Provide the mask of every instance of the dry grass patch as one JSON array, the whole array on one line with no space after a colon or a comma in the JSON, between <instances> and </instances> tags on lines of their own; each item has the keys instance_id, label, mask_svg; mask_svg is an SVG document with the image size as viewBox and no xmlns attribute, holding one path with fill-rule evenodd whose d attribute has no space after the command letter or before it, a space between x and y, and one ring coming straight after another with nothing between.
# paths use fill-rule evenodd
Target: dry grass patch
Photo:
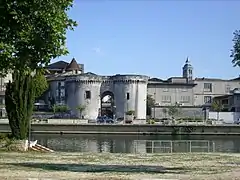
<instances>
[{"instance_id":1,"label":"dry grass patch","mask_svg":"<svg viewBox=\"0 0 240 180\"><path fill-rule=\"evenodd\" d=\"M0 154L0 179L13 179L42 178L57 179L94 179L98 180L105 179L119 180L133 179L137 180L144 179L214 179L222 179L227 180L240 179L240 154L198 154L194 153L184 154L116 154L104 153L100 154L84 153L24 153L2 152Z\"/></svg>"}]
</instances>

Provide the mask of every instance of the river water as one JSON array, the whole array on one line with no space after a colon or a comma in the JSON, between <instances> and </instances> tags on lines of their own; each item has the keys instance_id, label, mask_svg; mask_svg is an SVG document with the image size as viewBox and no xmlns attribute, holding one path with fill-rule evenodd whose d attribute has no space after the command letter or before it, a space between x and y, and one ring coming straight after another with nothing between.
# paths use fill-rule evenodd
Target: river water
<instances>
[{"instance_id":1,"label":"river water","mask_svg":"<svg viewBox=\"0 0 240 180\"><path fill-rule=\"evenodd\" d=\"M56 151L67 152L97 152L126 153L145 153L160 152L158 153L167 152L219 152L240 153L240 136L175 136L147 135L149 136L137 135L93 135L73 134L69 135L49 134L32 134L32 140L38 140L38 143L52 149Z\"/></svg>"}]
</instances>

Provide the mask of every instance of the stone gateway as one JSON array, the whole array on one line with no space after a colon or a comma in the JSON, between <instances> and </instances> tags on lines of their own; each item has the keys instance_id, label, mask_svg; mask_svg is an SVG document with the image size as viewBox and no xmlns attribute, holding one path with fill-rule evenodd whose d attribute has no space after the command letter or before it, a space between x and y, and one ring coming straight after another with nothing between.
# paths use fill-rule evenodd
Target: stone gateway
<instances>
[{"instance_id":1,"label":"stone gateway","mask_svg":"<svg viewBox=\"0 0 240 180\"><path fill-rule=\"evenodd\" d=\"M92 119L96 119L100 115L108 115L103 112L104 101L102 102L103 98L110 95L110 110L116 118L123 118L125 113L129 111L134 111L135 119L146 119L146 107L147 89L148 77L140 75L125 75L103 76L96 75L92 73L84 73L86 74L81 74L69 76L66 76L65 83L65 88L66 103L69 108L76 114L80 114L76 107L80 106L85 106L84 114L84 118Z\"/></svg>"}]
</instances>

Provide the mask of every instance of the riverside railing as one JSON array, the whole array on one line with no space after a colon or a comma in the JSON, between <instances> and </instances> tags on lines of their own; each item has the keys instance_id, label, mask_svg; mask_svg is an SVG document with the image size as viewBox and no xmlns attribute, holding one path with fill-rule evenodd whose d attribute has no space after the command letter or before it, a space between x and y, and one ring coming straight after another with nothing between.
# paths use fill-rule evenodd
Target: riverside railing
<instances>
[{"instance_id":1,"label":"riverside railing","mask_svg":"<svg viewBox=\"0 0 240 180\"><path fill-rule=\"evenodd\" d=\"M209 153L211 152L215 152L215 145L214 141L202 140L173 140L175 141L169 140L135 140L134 143L134 152L137 153L184 153L201 152L205 152Z\"/></svg>"}]
</instances>

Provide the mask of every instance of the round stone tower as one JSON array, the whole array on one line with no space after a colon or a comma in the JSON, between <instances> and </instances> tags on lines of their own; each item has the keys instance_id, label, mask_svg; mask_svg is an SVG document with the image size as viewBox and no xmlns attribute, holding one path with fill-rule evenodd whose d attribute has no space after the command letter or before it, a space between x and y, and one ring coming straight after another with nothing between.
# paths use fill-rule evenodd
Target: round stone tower
<instances>
[{"instance_id":1,"label":"round stone tower","mask_svg":"<svg viewBox=\"0 0 240 180\"><path fill-rule=\"evenodd\" d=\"M91 73L85 73L87 74L83 74L66 78L66 102L67 106L71 109L73 113L80 117L80 113L78 109L76 109L80 106L84 106L85 108L81 115L82 116L87 119L96 119L99 113L100 107L101 106L100 101L100 89L102 81L101 77Z\"/></svg>"},{"instance_id":2,"label":"round stone tower","mask_svg":"<svg viewBox=\"0 0 240 180\"><path fill-rule=\"evenodd\" d=\"M124 117L124 114L129 111L135 111L134 116L135 114L136 119L146 119L146 110L147 90L147 86L148 78L147 76L137 75L116 75L111 77L111 78L113 82L113 89L115 98L116 112L116 116L119 117Z\"/></svg>"}]
</instances>

